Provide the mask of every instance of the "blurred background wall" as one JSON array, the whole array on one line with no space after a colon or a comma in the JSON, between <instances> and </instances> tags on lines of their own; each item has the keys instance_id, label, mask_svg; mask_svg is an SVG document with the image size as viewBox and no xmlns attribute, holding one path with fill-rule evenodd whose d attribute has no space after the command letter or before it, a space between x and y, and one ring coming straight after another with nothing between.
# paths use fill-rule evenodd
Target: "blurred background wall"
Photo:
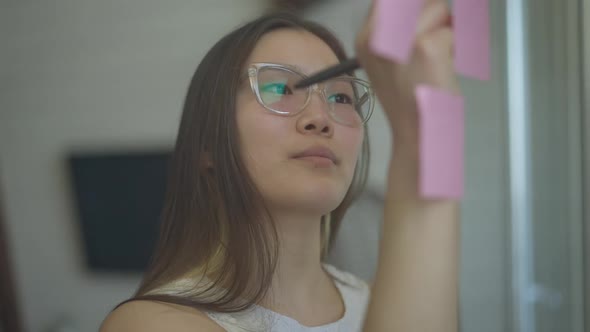
<instances>
[{"instance_id":1,"label":"blurred background wall","mask_svg":"<svg viewBox=\"0 0 590 332\"><path fill-rule=\"evenodd\" d=\"M203 55L223 34L266 9L269 1L261 0L80 1L56 0L50 3L36 0L18 1L0 1L0 30L2 40L0 58L0 180L16 288L26 331L48 331L53 326L70 324L74 331L95 331L112 306L131 295L141 278L135 274L92 273L84 267L78 226L74 214L65 159L68 152L77 149L100 150L171 148L175 136L187 83ZM506 85L507 56L505 1L490 1L492 29L492 80L488 82L462 81L467 100L466 195L463 205L461 292L461 316L463 331L511 331L513 319L508 127ZM375 268L384 180L389 154L390 135L382 114L377 109L370 123L372 150L372 172L367 193L348 215L330 261L370 280ZM348 50L352 51L354 37L368 9L368 0L339 0L315 5L304 12L305 16L330 26L342 39ZM567 240L564 234L558 244Z\"/></svg>"},{"instance_id":2,"label":"blurred background wall","mask_svg":"<svg viewBox=\"0 0 590 332\"><path fill-rule=\"evenodd\" d=\"M590 130L584 131L584 150L584 170L585 180L584 185L585 189L584 194L584 217L585 221L584 226L584 235L585 239L590 239L590 202L590 175ZM584 49L582 55L584 66L584 73L583 96L584 94L583 120L582 125L586 128L590 128L590 60L590 42L586 41L582 46ZM583 36L590 36L590 1L587 0L583 2L582 20ZM590 255L585 255L584 260L585 276L590 276ZM584 307L585 326L590 326L590 306ZM586 299L590 298L590 282L586 280L584 293ZM585 240L584 243L584 252L590 253L590 241Z\"/></svg>"}]
</instances>

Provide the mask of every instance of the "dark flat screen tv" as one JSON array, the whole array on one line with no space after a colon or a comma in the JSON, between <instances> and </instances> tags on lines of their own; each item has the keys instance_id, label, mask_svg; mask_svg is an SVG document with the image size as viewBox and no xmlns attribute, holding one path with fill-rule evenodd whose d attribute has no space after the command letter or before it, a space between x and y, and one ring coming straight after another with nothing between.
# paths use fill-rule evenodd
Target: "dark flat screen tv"
<instances>
[{"instance_id":1,"label":"dark flat screen tv","mask_svg":"<svg viewBox=\"0 0 590 332\"><path fill-rule=\"evenodd\" d=\"M167 169L171 152L163 151L150 152L106 153L74 153L69 155L68 163L72 181L77 220L80 229L86 263L91 270L119 272L144 272L153 253L158 233L166 185Z\"/></svg>"}]
</instances>

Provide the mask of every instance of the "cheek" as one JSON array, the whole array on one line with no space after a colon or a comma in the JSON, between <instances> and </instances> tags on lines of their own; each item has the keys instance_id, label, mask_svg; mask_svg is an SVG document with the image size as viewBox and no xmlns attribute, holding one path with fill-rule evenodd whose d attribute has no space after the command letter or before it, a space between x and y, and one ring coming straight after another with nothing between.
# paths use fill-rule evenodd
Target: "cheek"
<instances>
[{"instance_id":1,"label":"cheek","mask_svg":"<svg viewBox=\"0 0 590 332\"><path fill-rule=\"evenodd\" d=\"M347 159L347 162L352 163L353 168L360 155L361 150L364 137L364 128L346 128L342 130L342 136L340 139L343 149L345 155Z\"/></svg>"},{"instance_id":2,"label":"cheek","mask_svg":"<svg viewBox=\"0 0 590 332\"><path fill-rule=\"evenodd\" d=\"M244 103L236 112L236 116L238 132L242 155L247 166L254 177L258 172L255 170L268 167L279 160L280 154L278 150L288 131L286 128L285 118L269 114L256 103Z\"/></svg>"}]
</instances>

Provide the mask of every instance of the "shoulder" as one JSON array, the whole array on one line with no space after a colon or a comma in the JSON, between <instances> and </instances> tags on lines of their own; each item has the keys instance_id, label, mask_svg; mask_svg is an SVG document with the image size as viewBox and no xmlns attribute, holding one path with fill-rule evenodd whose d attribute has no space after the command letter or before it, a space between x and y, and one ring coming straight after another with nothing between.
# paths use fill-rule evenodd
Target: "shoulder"
<instances>
[{"instance_id":1,"label":"shoulder","mask_svg":"<svg viewBox=\"0 0 590 332\"><path fill-rule=\"evenodd\" d=\"M174 304L151 301L132 301L122 305L108 315L102 324L99 332L118 332L122 331L133 332L158 332L162 331L179 332L195 332L202 331L221 332L225 331L204 313L196 309Z\"/></svg>"},{"instance_id":2,"label":"shoulder","mask_svg":"<svg viewBox=\"0 0 590 332\"><path fill-rule=\"evenodd\" d=\"M324 263L323 265L325 269L334 279L338 283L352 289L362 293L368 293L370 290L368 283L364 280L349 272L344 271L330 264Z\"/></svg>"},{"instance_id":3,"label":"shoulder","mask_svg":"<svg viewBox=\"0 0 590 332\"><path fill-rule=\"evenodd\" d=\"M324 264L324 267L328 273L332 276L336 285L340 290L346 309L345 314L342 320L342 324L347 327L347 330L354 331L362 331L362 328L366 315L370 298L370 287L366 281L351 273L339 269L329 264Z\"/></svg>"}]
</instances>

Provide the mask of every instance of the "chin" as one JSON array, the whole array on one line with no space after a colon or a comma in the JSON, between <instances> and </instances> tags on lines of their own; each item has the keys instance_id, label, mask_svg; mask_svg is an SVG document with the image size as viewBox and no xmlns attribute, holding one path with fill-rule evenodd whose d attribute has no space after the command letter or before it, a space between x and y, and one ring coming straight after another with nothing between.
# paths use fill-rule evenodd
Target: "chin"
<instances>
[{"instance_id":1,"label":"chin","mask_svg":"<svg viewBox=\"0 0 590 332\"><path fill-rule=\"evenodd\" d=\"M270 205L278 208L284 211L296 211L297 214L302 213L308 215L314 215L319 216L328 214L337 208L341 203L345 195L346 194L338 194L338 195L317 191L315 192L296 193L292 192L288 195L275 195L272 200L266 202L271 204Z\"/></svg>"},{"instance_id":2,"label":"chin","mask_svg":"<svg viewBox=\"0 0 590 332\"><path fill-rule=\"evenodd\" d=\"M299 185L299 190L292 192L293 201L298 203L301 208L317 211L321 214L325 214L331 212L339 206L343 200L346 194L346 190L343 188L331 188L327 186L322 187L320 186L309 186L302 189Z\"/></svg>"},{"instance_id":3,"label":"chin","mask_svg":"<svg viewBox=\"0 0 590 332\"><path fill-rule=\"evenodd\" d=\"M305 174L301 176L293 171L288 177L283 177L278 179L269 177L262 187L262 194L266 201L272 205L285 209L303 211L309 211L309 213L322 215L330 212L337 208L342 202L348 190L349 182L345 180L342 176L334 173L330 174L313 175Z\"/></svg>"}]
</instances>

